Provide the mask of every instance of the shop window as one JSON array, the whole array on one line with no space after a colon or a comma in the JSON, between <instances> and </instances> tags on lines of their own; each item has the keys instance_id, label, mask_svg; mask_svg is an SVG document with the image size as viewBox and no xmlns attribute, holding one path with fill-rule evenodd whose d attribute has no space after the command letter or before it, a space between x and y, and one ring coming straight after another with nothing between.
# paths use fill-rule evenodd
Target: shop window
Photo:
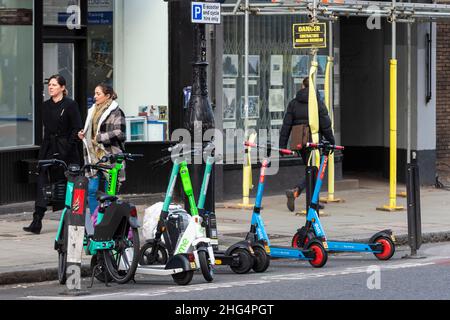
<instances>
[{"instance_id":1,"label":"shop window","mask_svg":"<svg viewBox=\"0 0 450 320\"><path fill-rule=\"evenodd\" d=\"M295 97L304 78L308 76L311 63L309 50L294 49L292 43L292 24L307 22L307 18L299 16L275 16L250 16L249 69L249 97L248 128L257 132L261 129L268 130L267 138L271 139L271 132L279 132L288 103ZM244 99L245 83L244 16L227 16L223 18L224 32L223 73L223 118L226 153L233 157L237 154L238 158L244 154L235 148L241 146L243 142L229 140L242 138L237 135L235 130L244 129L245 116ZM327 60L327 49L319 51L318 57L319 67L317 78L317 88L322 99L325 80L325 68Z\"/></svg>"},{"instance_id":2,"label":"shop window","mask_svg":"<svg viewBox=\"0 0 450 320\"><path fill-rule=\"evenodd\" d=\"M80 0L43 0L43 21L44 25L49 26L66 26L68 21L79 22L75 19L69 19L73 14L79 12L71 6L75 6L80 8Z\"/></svg>"},{"instance_id":3,"label":"shop window","mask_svg":"<svg viewBox=\"0 0 450 320\"><path fill-rule=\"evenodd\" d=\"M0 149L33 145L34 141L34 131L33 124L34 116L33 107L34 103L33 76L34 65L33 30L33 0L11 0L9 1L0 1Z\"/></svg>"},{"instance_id":4,"label":"shop window","mask_svg":"<svg viewBox=\"0 0 450 320\"><path fill-rule=\"evenodd\" d=\"M99 1L89 0L88 5L88 106L90 107L94 102L93 98L96 85L100 83L105 83L108 85L113 86L114 71L113 67L114 63L113 50L113 34L114 30L113 25L113 0L107 0Z\"/></svg>"}]
</instances>

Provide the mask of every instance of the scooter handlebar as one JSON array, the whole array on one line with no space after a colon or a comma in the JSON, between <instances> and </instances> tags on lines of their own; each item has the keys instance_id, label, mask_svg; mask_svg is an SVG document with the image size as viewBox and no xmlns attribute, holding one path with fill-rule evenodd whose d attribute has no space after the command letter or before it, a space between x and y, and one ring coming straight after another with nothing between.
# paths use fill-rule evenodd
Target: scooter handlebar
<instances>
[{"instance_id":1,"label":"scooter handlebar","mask_svg":"<svg viewBox=\"0 0 450 320\"><path fill-rule=\"evenodd\" d=\"M291 150L287 149L282 149L271 147L269 148L274 151L278 151L283 154L286 155L295 155L295 152ZM267 149L267 147L263 147L258 145L258 144L252 142L246 141L245 140L244 144L246 147L250 147L257 148Z\"/></svg>"},{"instance_id":2,"label":"scooter handlebar","mask_svg":"<svg viewBox=\"0 0 450 320\"><path fill-rule=\"evenodd\" d=\"M145 156L142 154L137 154L125 153L121 153L119 154L113 154L102 157L98 163L96 165L103 163L111 162L112 163L116 162L119 158L122 158L126 160L133 161L137 158L142 158Z\"/></svg>"},{"instance_id":3,"label":"scooter handlebar","mask_svg":"<svg viewBox=\"0 0 450 320\"><path fill-rule=\"evenodd\" d=\"M63 168L67 169L67 165L64 161L56 159L53 159L49 160L42 160L38 161L38 167L51 166L59 165L65 167Z\"/></svg>"},{"instance_id":4,"label":"scooter handlebar","mask_svg":"<svg viewBox=\"0 0 450 320\"><path fill-rule=\"evenodd\" d=\"M334 145L322 143L307 143L307 148L316 149L322 149L326 148L332 150L338 150L342 151L346 148L343 146ZM300 144L299 147L301 147Z\"/></svg>"}]
</instances>

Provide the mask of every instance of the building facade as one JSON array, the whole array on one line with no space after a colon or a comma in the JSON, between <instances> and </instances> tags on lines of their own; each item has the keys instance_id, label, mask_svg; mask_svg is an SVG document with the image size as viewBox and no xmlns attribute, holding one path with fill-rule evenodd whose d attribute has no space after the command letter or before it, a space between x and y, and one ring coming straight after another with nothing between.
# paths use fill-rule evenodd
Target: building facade
<instances>
[{"instance_id":1,"label":"building facade","mask_svg":"<svg viewBox=\"0 0 450 320\"><path fill-rule=\"evenodd\" d=\"M441 22L437 24L437 51L436 55L437 63L436 61L437 67L436 71L437 83L436 93L437 97L437 119L436 128L437 144L436 148L437 152L437 162L438 174L449 180L450 180L450 103L450 23ZM442 0L437 3L450 4L450 1Z\"/></svg>"},{"instance_id":2,"label":"building facade","mask_svg":"<svg viewBox=\"0 0 450 320\"><path fill-rule=\"evenodd\" d=\"M123 193L157 193L165 191L169 167L152 172L147 163L158 158L174 130L183 127L184 103L183 89L192 84L193 34L190 13L190 1L106 0L43 0L0 0L0 204L34 200L36 189L28 160L36 158L42 138L42 116L40 106L46 98L46 79L55 72L66 76L70 96L76 99L83 117L93 102L92 95L96 84L103 82L113 85L119 96L118 101L127 116L127 151L144 153L146 158L129 166ZM380 29L368 29L364 18L342 18L333 24L335 134L338 143L346 146L346 152L336 156L336 175L339 180L347 173L380 172L386 178L389 172L389 63L391 47L390 23L383 21ZM292 49L292 24L308 21L305 16L250 16L250 82L249 129L266 130L268 136L260 135L260 141L271 138L276 141L287 104L295 95L304 77L308 75L310 60L309 51ZM448 109L448 24L415 23L413 27L412 58L412 150L417 151L422 184L434 184L437 162L449 160ZM240 16L222 17L222 25L207 26L208 62L208 87L217 127L223 134L225 162L216 167L216 199L240 196L243 166L235 162L242 157L244 70L244 18ZM406 25L400 24L398 28L398 180L404 181L407 141L406 92L407 66ZM279 193L295 184L302 171L302 161L296 158L280 159L280 171L267 186L267 192ZM324 70L329 48L319 51L318 91L323 99ZM253 174L257 182L258 164L255 160Z\"/></svg>"}]
</instances>

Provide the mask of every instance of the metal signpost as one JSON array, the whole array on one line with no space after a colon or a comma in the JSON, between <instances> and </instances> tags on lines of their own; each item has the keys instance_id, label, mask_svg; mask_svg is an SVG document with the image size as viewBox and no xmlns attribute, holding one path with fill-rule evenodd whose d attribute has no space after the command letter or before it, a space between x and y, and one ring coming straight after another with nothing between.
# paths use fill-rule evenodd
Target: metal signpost
<instances>
[{"instance_id":1,"label":"metal signpost","mask_svg":"<svg viewBox=\"0 0 450 320\"><path fill-rule=\"evenodd\" d=\"M191 20L194 25L194 45L193 82L191 95L185 115L185 128L189 130L191 134L191 145L195 148L202 148L202 143L203 135L207 130L215 127L214 115L209 101L207 83L207 70L208 62L206 61L207 53L206 33L205 28L206 24L221 24L221 4L213 2L192 2L191 7ZM192 182L194 189L199 191L203 180L204 164L202 153L191 166ZM215 177L213 168L211 176L211 186L208 190L207 199L205 205L207 211L214 212L215 208L214 189L214 181ZM201 159L202 165L195 163ZM196 137L200 137L200 141L195 140ZM195 144L200 142L200 146ZM188 205L187 199L185 204Z\"/></svg>"}]
</instances>

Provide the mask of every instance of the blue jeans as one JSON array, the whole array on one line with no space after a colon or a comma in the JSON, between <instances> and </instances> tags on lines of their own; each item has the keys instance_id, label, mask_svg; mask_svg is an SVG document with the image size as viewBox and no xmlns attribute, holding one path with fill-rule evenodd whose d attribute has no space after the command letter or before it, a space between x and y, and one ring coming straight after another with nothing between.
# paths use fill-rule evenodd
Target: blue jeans
<instances>
[{"instance_id":1,"label":"blue jeans","mask_svg":"<svg viewBox=\"0 0 450 320\"><path fill-rule=\"evenodd\" d=\"M89 179L88 192L88 202L91 216L93 214L98 205L98 202L96 196L99 187L99 183L100 177L96 176Z\"/></svg>"},{"instance_id":2,"label":"blue jeans","mask_svg":"<svg viewBox=\"0 0 450 320\"><path fill-rule=\"evenodd\" d=\"M89 179L88 192L88 199L90 211L91 216L93 214L98 205L97 196L97 191L99 190L100 184L100 183L104 183L103 188L102 186L101 191L106 191L108 187L108 183L102 175L100 174L96 176Z\"/></svg>"}]
</instances>

